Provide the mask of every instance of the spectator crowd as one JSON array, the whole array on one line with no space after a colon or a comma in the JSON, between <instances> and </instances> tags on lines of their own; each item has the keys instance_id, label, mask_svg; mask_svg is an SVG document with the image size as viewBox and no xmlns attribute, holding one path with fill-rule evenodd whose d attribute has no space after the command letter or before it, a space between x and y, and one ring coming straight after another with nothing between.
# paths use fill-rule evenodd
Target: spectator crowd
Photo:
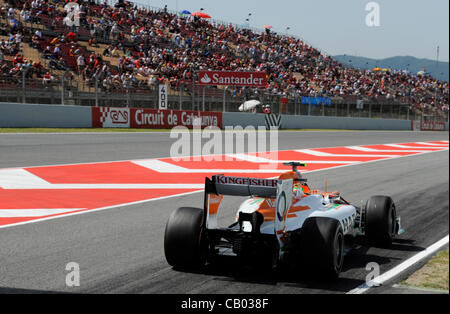
<instances>
[{"instance_id":1,"label":"spectator crowd","mask_svg":"<svg viewBox=\"0 0 450 314\"><path fill-rule=\"evenodd\" d=\"M409 103L413 107L423 110L431 108L448 111L449 95L448 82L439 81L428 75L414 75L405 71L390 70L385 72L359 69L347 67L295 37L282 35L267 30L259 33L248 29L216 23L206 19L167 12L167 7L160 10L142 8L128 2L111 6L106 2L87 0L74 1L79 7L79 13L71 7L69 16L79 17L80 25L67 26L67 12L63 9L68 0L0 0L0 33L9 39L0 40L0 62L2 75L17 76L25 69L30 77L48 78L52 71L69 71L91 85L94 80L99 80L101 88L108 91L133 88L147 89L164 82L174 89L189 88L197 70L265 71L268 79L266 89L269 93L290 96L297 95L317 97L367 98L373 100ZM42 60L26 60L21 53L21 46L24 41L40 51L42 58L47 60L48 70L43 67ZM5 62L5 56L14 56L12 63ZM40 29L29 25L43 25Z\"/></svg>"}]
</instances>

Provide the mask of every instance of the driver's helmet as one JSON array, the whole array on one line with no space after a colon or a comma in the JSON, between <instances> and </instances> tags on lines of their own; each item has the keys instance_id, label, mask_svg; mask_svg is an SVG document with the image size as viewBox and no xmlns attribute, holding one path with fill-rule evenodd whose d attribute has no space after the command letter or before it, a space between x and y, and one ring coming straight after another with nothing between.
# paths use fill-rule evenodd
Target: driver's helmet
<instances>
[{"instance_id":1,"label":"driver's helmet","mask_svg":"<svg viewBox=\"0 0 450 314\"><path fill-rule=\"evenodd\" d=\"M303 178L300 172L296 171L292 171L282 174L279 178L279 180L287 180L292 179L294 180L293 185L293 191L296 196L301 196L305 194L310 194L310 190L306 183L305 183L301 181L296 181L296 179L301 179Z\"/></svg>"}]
</instances>

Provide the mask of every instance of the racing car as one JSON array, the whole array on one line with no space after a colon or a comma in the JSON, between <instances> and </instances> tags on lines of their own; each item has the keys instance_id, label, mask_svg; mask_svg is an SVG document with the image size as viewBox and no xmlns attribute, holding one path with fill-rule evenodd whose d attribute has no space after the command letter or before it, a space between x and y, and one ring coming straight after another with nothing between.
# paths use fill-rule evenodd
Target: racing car
<instances>
[{"instance_id":1,"label":"racing car","mask_svg":"<svg viewBox=\"0 0 450 314\"><path fill-rule=\"evenodd\" d=\"M271 268L276 268L284 262L292 260L304 269L329 279L337 279L343 267L344 257L358 242L354 240L363 238L369 245L379 247L389 247L396 236L402 233L400 217L397 217L395 204L390 196L372 196L365 205L357 206L346 201L338 191L332 192L311 189L298 169L307 165L297 162L283 164L293 168L276 179L241 178L218 175L205 179L205 195L203 208L182 207L172 213L166 225L164 241L164 249L167 262L172 266L179 269L197 269L215 261L217 256L233 256L248 262L261 264L264 260ZM218 215L224 196L237 196L248 197L237 210L236 220L227 228L218 227Z\"/></svg>"}]
</instances>

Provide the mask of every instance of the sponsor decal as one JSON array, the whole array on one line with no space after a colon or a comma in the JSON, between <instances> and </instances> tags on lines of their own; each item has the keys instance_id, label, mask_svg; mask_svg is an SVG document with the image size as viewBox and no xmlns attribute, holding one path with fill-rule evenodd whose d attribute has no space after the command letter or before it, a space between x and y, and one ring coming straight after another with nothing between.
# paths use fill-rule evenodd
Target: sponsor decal
<instances>
[{"instance_id":1,"label":"sponsor decal","mask_svg":"<svg viewBox=\"0 0 450 314\"><path fill-rule=\"evenodd\" d=\"M270 130L274 128L278 129L282 127L282 115L268 114L266 115L265 116L265 121L267 130Z\"/></svg>"},{"instance_id":2,"label":"sponsor decal","mask_svg":"<svg viewBox=\"0 0 450 314\"><path fill-rule=\"evenodd\" d=\"M318 105L325 105L329 106L332 105L331 98L325 97L302 97L302 104L309 105L317 106Z\"/></svg>"},{"instance_id":3,"label":"sponsor decal","mask_svg":"<svg viewBox=\"0 0 450 314\"><path fill-rule=\"evenodd\" d=\"M230 177L222 176L218 176L217 179L217 184L224 184L237 185L254 186L275 187L277 186L278 182L278 180L268 180L266 179L248 178Z\"/></svg>"},{"instance_id":4,"label":"sponsor decal","mask_svg":"<svg viewBox=\"0 0 450 314\"><path fill-rule=\"evenodd\" d=\"M92 126L99 128L130 128L130 108L116 108L96 107L92 107Z\"/></svg>"},{"instance_id":5,"label":"sponsor decal","mask_svg":"<svg viewBox=\"0 0 450 314\"><path fill-rule=\"evenodd\" d=\"M325 209L329 211L329 210L333 210L333 209L337 210L342 207L344 206L337 204L332 204L325 207Z\"/></svg>"},{"instance_id":6,"label":"sponsor decal","mask_svg":"<svg viewBox=\"0 0 450 314\"><path fill-rule=\"evenodd\" d=\"M199 76L198 85L210 85L233 86L238 86L257 87L262 88L266 87L267 83L266 72L234 72L212 71L200 71Z\"/></svg>"},{"instance_id":7,"label":"sponsor decal","mask_svg":"<svg viewBox=\"0 0 450 314\"><path fill-rule=\"evenodd\" d=\"M263 198L259 198L261 199L256 199L251 202L250 201L250 205L254 205L262 203L264 200Z\"/></svg>"},{"instance_id":8,"label":"sponsor decal","mask_svg":"<svg viewBox=\"0 0 450 314\"><path fill-rule=\"evenodd\" d=\"M445 123L441 122L429 121L422 121L421 124L421 130L424 131L445 131Z\"/></svg>"},{"instance_id":9,"label":"sponsor decal","mask_svg":"<svg viewBox=\"0 0 450 314\"><path fill-rule=\"evenodd\" d=\"M110 127L134 128L163 129L171 129L177 126L184 126L191 129L195 125L203 128L210 127L215 127L222 128L222 113L218 112L206 112L190 111L168 110L148 109L126 108L114 108L92 107L92 123L93 127L106 128Z\"/></svg>"}]
</instances>

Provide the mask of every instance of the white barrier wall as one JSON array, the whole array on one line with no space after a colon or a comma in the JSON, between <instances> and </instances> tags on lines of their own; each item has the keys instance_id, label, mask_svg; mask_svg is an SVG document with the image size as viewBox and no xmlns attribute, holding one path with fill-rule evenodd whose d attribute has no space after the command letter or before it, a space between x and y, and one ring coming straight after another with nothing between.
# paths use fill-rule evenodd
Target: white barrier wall
<instances>
[{"instance_id":1,"label":"white barrier wall","mask_svg":"<svg viewBox=\"0 0 450 314\"><path fill-rule=\"evenodd\" d=\"M9 103L0 103L0 127L12 127L73 128L92 128L92 107L51 105L31 104ZM411 122L407 120L379 119L337 117L307 116L295 116L283 115L281 121L282 129L337 129L360 130L411 130ZM229 126L240 126L244 127L251 126L266 126L266 115L262 114L240 113L223 113L222 118L224 127ZM447 122L445 130L449 131L449 126Z\"/></svg>"},{"instance_id":2,"label":"white barrier wall","mask_svg":"<svg viewBox=\"0 0 450 314\"><path fill-rule=\"evenodd\" d=\"M50 105L32 104L6 103L0 103L0 127L6 128L22 127L27 128L31 127L54 128L88 128L92 127L92 118L91 107L73 106Z\"/></svg>"},{"instance_id":3,"label":"white barrier wall","mask_svg":"<svg viewBox=\"0 0 450 314\"><path fill-rule=\"evenodd\" d=\"M411 122L408 120L380 119L358 118L336 117L301 116L288 116L282 115L282 129L338 129L361 130L411 130Z\"/></svg>"},{"instance_id":4,"label":"white barrier wall","mask_svg":"<svg viewBox=\"0 0 450 314\"><path fill-rule=\"evenodd\" d=\"M243 127L252 126L256 127L261 126L266 126L265 118L265 114L256 114L244 113L238 112L240 113L223 113L222 119L223 121L223 127L230 126L241 126Z\"/></svg>"},{"instance_id":5,"label":"white barrier wall","mask_svg":"<svg viewBox=\"0 0 450 314\"><path fill-rule=\"evenodd\" d=\"M281 129L336 129L359 130L411 130L411 122L407 120L379 119L359 118L335 117L309 116L298 116L282 115L281 124ZM233 126L240 125L244 127L250 125L257 127L258 126L266 126L265 115L263 114L237 113L223 113L223 126Z\"/></svg>"}]
</instances>

